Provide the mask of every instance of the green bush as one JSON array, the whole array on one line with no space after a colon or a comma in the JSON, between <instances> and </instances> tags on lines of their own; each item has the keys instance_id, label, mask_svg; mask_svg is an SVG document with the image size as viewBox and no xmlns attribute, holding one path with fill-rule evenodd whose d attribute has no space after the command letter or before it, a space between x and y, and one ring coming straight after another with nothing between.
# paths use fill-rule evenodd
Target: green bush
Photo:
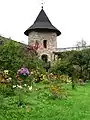
<instances>
[{"instance_id":1,"label":"green bush","mask_svg":"<svg viewBox=\"0 0 90 120\"><path fill-rule=\"evenodd\" d=\"M0 84L0 95L2 95L6 97L10 96L15 95L14 91L9 84Z\"/></svg>"},{"instance_id":2,"label":"green bush","mask_svg":"<svg viewBox=\"0 0 90 120\"><path fill-rule=\"evenodd\" d=\"M25 67L29 69L30 72L31 70L32 69L40 71L44 71L44 69L41 61L38 57L37 52L33 50L30 50L27 45L21 44L12 40L8 40L4 42L3 45L0 46L0 70L4 71L5 70L9 70L10 76L12 79L13 84L15 84L16 78L16 74L17 70L21 68L21 67Z\"/></svg>"}]
</instances>

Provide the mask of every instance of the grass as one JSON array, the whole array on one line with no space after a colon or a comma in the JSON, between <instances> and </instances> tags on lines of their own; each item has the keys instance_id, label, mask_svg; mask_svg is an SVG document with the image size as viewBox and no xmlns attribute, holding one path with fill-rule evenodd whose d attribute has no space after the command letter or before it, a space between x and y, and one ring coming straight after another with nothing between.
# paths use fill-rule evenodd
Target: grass
<instances>
[{"instance_id":1,"label":"grass","mask_svg":"<svg viewBox=\"0 0 90 120\"><path fill-rule=\"evenodd\" d=\"M23 91L22 92L22 97L24 104L18 108L17 103L18 96L13 96L3 97L3 95L0 96L0 120L90 120L90 83L88 83L83 86L76 86L78 87L74 90L72 90L70 85L63 85L63 87L67 90L68 94L68 95L67 99L56 99L54 100L48 97L48 92L47 85L43 85L42 83L37 83L39 84L35 84L32 91L31 92Z\"/></svg>"}]
</instances>

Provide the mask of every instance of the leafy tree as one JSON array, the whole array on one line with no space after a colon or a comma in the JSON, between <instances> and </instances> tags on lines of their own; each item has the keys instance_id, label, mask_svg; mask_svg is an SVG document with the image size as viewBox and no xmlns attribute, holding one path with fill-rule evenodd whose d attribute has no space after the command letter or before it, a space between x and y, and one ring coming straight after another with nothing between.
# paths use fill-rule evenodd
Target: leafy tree
<instances>
[{"instance_id":1,"label":"leafy tree","mask_svg":"<svg viewBox=\"0 0 90 120\"><path fill-rule=\"evenodd\" d=\"M5 43L2 45L0 45L0 68L1 70L5 70L5 69L9 70L11 75L13 78L14 80L15 78L15 76L18 69L20 69L20 68L25 66L26 67L30 70L31 69L37 69L43 71L42 63L41 62L38 58L37 52L34 50L28 48L30 47L23 44L21 44L12 40L8 40L3 42Z\"/></svg>"},{"instance_id":2,"label":"leafy tree","mask_svg":"<svg viewBox=\"0 0 90 120\"><path fill-rule=\"evenodd\" d=\"M51 72L53 72L55 74L60 74L58 75L67 74L71 77L72 77L72 88L74 88L75 82L76 82L80 79L84 82L89 79L90 79L90 49L84 49L80 51L70 51L59 53L59 58L61 58L60 60L56 61L52 67L51 68Z\"/></svg>"},{"instance_id":3,"label":"leafy tree","mask_svg":"<svg viewBox=\"0 0 90 120\"><path fill-rule=\"evenodd\" d=\"M85 47L87 43L86 44L86 40L85 42L82 38L82 40L76 43L76 47Z\"/></svg>"}]
</instances>

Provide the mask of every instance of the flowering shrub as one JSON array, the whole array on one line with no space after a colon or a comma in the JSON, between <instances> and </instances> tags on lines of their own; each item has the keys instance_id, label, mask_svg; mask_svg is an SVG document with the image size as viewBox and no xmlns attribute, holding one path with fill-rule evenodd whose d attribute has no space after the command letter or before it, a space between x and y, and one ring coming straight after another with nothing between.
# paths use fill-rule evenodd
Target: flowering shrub
<instances>
[{"instance_id":1,"label":"flowering shrub","mask_svg":"<svg viewBox=\"0 0 90 120\"><path fill-rule=\"evenodd\" d=\"M19 88L18 91L18 106L19 106L23 105L22 92L22 90L21 90L23 87L24 82L25 78L27 78L29 75L29 70L27 68L23 67L17 71L16 77L18 81L18 84L17 85L13 85L13 88ZM27 86L26 83L25 86Z\"/></svg>"},{"instance_id":2,"label":"flowering shrub","mask_svg":"<svg viewBox=\"0 0 90 120\"><path fill-rule=\"evenodd\" d=\"M30 91L30 87L32 86L32 77L30 73L29 75L29 70L28 69L23 67L24 68L19 69L17 72L16 77L18 81L17 85L13 85L13 88L25 88L23 87L27 88L28 87Z\"/></svg>"},{"instance_id":3,"label":"flowering shrub","mask_svg":"<svg viewBox=\"0 0 90 120\"><path fill-rule=\"evenodd\" d=\"M59 97L59 90L57 86L55 85L51 85L50 87L50 91L52 96L54 99Z\"/></svg>"},{"instance_id":4,"label":"flowering shrub","mask_svg":"<svg viewBox=\"0 0 90 120\"><path fill-rule=\"evenodd\" d=\"M27 68L22 68L17 71L17 75L19 76L23 75L24 76L28 76L29 74L29 72Z\"/></svg>"},{"instance_id":5,"label":"flowering shrub","mask_svg":"<svg viewBox=\"0 0 90 120\"><path fill-rule=\"evenodd\" d=\"M52 84L49 89L50 91L51 97L54 99L59 98L60 99L65 98L65 100L67 96L67 92L62 88L63 87L59 85L59 86L56 84Z\"/></svg>"},{"instance_id":6,"label":"flowering shrub","mask_svg":"<svg viewBox=\"0 0 90 120\"><path fill-rule=\"evenodd\" d=\"M71 80L69 76L67 75L61 75L59 76L61 81L63 82L61 83L66 83L71 84Z\"/></svg>"},{"instance_id":7,"label":"flowering shrub","mask_svg":"<svg viewBox=\"0 0 90 120\"><path fill-rule=\"evenodd\" d=\"M34 70L32 69L30 73L31 78L32 76L33 81L37 83L41 81L43 81L43 80L45 76L42 72L37 69L38 70Z\"/></svg>"},{"instance_id":8,"label":"flowering shrub","mask_svg":"<svg viewBox=\"0 0 90 120\"><path fill-rule=\"evenodd\" d=\"M4 71L0 71L0 84L1 82L0 87L0 94L4 95L5 97L9 95L10 95L10 96L15 94L12 88L12 83L13 79L12 78L9 70L2 70Z\"/></svg>"},{"instance_id":9,"label":"flowering shrub","mask_svg":"<svg viewBox=\"0 0 90 120\"><path fill-rule=\"evenodd\" d=\"M0 74L0 82L3 83L7 83L11 82L12 79L9 74L9 70L3 70L5 71L1 71Z\"/></svg>"},{"instance_id":10,"label":"flowering shrub","mask_svg":"<svg viewBox=\"0 0 90 120\"><path fill-rule=\"evenodd\" d=\"M64 83L71 84L71 80L69 76L67 75L56 75L52 73L51 72L48 76L48 79L53 82L57 82Z\"/></svg>"},{"instance_id":11,"label":"flowering shrub","mask_svg":"<svg viewBox=\"0 0 90 120\"><path fill-rule=\"evenodd\" d=\"M29 75L29 72L27 68L22 68L18 70L16 76L16 77L18 80L22 80L23 79Z\"/></svg>"}]
</instances>

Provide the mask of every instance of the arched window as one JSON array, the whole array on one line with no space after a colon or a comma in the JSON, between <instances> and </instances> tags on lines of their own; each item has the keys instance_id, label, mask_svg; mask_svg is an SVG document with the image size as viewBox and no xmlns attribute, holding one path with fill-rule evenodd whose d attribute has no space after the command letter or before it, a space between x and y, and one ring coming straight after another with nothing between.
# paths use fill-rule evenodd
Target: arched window
<instances>
[{"instance_id":1,"label":"arched window","mask_svg":"<svg viewBox=\"0 0 90 120\"><path fill-rule=\"evenodd\" d=\"M46 48L47 48L47 40L44 40L43 43L43 47Z\"/></svg>"},{"instance_id":2,"label":"arched window","mask_svg":"<svg viewBox=\"0 0 90 120\"><path fill-rule=\"evenodd\" d=\"M42 57L41 57L44 62L47 62L48 60L48 56L45 54L43 54Z\"/></svg>"}]
</instances>

